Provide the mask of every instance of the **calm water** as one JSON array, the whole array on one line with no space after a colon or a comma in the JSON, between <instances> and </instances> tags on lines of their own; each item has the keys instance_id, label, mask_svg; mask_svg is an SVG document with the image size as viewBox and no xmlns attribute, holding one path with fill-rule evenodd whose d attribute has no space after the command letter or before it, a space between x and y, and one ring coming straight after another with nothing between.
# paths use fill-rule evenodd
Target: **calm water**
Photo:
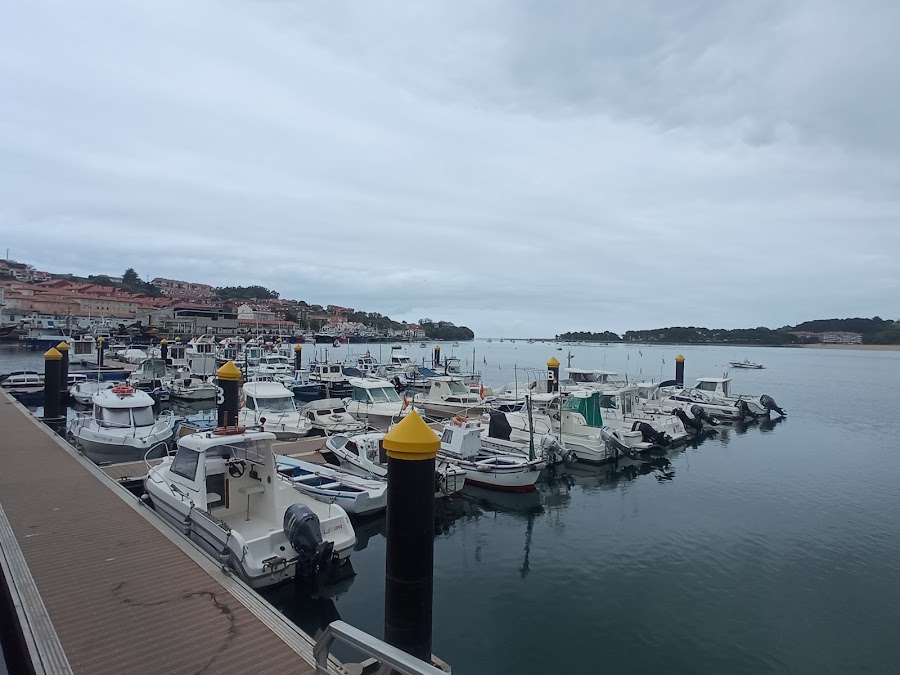
<instances>
[{"instance_id":1,"label":"calm water","mask_svg":"<svg viewBox=\"0 0 900 675\"><path fill-rule=\"evenodd\" d=\"M882 352L706 347L595 347L574 347L573 367L603 367L643 379L671 377L676 353L686 356L686 378L722 374L728 360L745 357L765 363L765 371L731 371L737 392L771 394L791 415L782 424L723 430L715 440L669 454L669 465L633 467L627 475L576 465L534 495L504 495L478 490L439 507L435 554L434 651L451 663L456 673L667 672L690 673L897 673L900 645L895 636L900 620L900 465L895 420L900 391L900 352ZM384 556L383 518L359 524L353 563L358 576L331 598L310 599L287 587L268 594L269 599L310 633L338 617L376 635L382 636ZM475 357L491 386L513 381L514 365L540 368L550 356L566 361L551 345L477 341ZM472 343L464 343L454 351L471 361ZM0 353L0 371L11 368L6 353ZM412 345L414 357L431 352Z\"/></svg>"}]
</instances>

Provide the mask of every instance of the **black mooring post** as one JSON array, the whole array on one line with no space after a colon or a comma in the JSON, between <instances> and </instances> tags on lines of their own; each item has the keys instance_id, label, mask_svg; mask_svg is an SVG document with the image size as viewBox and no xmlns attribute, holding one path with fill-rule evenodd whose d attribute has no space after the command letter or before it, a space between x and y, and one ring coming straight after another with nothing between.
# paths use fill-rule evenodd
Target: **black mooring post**
<instances>
[{"instance_id":1,"label":"black mooring post","mask_svg":"<svg viewBox=\"0 0 900 675\"><path fill-rule=\"evenodd\" d=\"M559 389L559 378L560 362L555 357L551 357L546 364L548 369L547 380L547 393L557 392Z\"/></svg>"},{"instance_id":2,"label":"black mooring post","mask_svg":"<svg viewBox=\"0 0 900 675\"><path fill-rule=\"evenodd\" d=\"M220 391L217 401L217 410L218 416L217 423L219 427L238 426L239 402L239 391L241 372L232 361L228 361L216 371Z\"/></svg>"},{"instance_id":3,"label":"black mooring post","mask_svg":"<svg viewBox=\"0 0 900 675\"><path fill-rule=\"evenodd\" d=\"M675 379L677 386L682 387L684 386L684 372L685 358L682 354L678 354L675 359Z\"/></svg>"},{"instance_id":4,"label":"black mooring post","mask_svg":"<svg viewBox=\"0 0 900 675\"><path fill-rule=\"evenodd\" d=\"M68 379L70 348L66 341L62 341L57 345L56 350L60 352L62 356L61 362L60 381L61 379L60 388L61 401L66 401L68 394Z\"/></svg>"},{"instance_id":5,"label":"black mooring post","mask_svg":"<svg viewBox=\"0 0 900 675\"><path fill-rule=\"evenodd\" d=\"M45 368L44 377L44 420L48 422L58 422L61 418L61 397L60 392L61 384L60 380L62 360L62 354L56 349L51 347L44 355L44 364Z\"/></svg>"}]
</instances>

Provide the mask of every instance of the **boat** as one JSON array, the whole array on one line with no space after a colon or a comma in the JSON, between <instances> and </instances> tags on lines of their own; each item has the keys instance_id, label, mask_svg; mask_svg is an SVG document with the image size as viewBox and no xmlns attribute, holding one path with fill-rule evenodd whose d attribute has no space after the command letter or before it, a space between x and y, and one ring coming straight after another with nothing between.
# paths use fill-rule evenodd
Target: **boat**
<instances>
[{"instance_id":1,"label":"boat","mask_svg":"<svg viewBox=\"0 0 900 675\"><path fill-rule=\"evenodd\" d=\"M389 381L372 378L356 378L350 377L349 381L352 386L351 400L346 401L346 409L355 418L374 428L385 430L406 416L412 407L409 399L400 395Z\"/></svg>"},{"instance_id":2,"label":"boat","mask_svg":"<svg viewBox=\"0 0 900 675\"><path fill-rule=\"evenodd\" d=\"M423 397L416 397L415 403L423 408L425 415L437 419L445 419L457 416L476 416L482 414L486 408L483 399L477 394L472 393L462 379L452 376L439 376L431 379L428 391Z\"/></svg>"},{"instance_id":3,"label":"boat","mask_svg":"<svg viewBox=\"0 0 900 675\"><path fill-rule=\"evenodd\" d=\"M44 398L44 376L34 371L16 371L5 376L0 384L0 388L13 396L24 405L42 405Z\"/></svg>"},{"instance_id":4,"label":"boat","mask_svg":"<svg viewBox=\"0 0 900 675\"><path fill-rule=\"evenodd\" d=\"M77 403L84 406L91 405L93 395L99 391L105 389L110 389L117 386L123 386L125 382L117 381L95 381L93 380L76 383L70 389L70 397Z\"/></svg>"},{"instance_id":5,"label":"boat","mask_svg":"<svg viewBox=\"0 0 900 675\"><path fill-rule=\"evenodd\" d=\"M137 389L148 391L164 388L165 384L172 379L178 374L176 369L170 366L162 358L147 358L138 365L137 368L128 375L127 380L128 385Z\"/></svg>"},{"instance_id":6,"label":"boat","mask_svg":"<svg viewBox=\"0 0 900 675\"><path fill-rule=\"evenodd\" d=\"M296 488L319 501L339 504L349 515L362 516L373 514L385 509L387 500L387 485L385 481L364 478L342 471L338 467L307 462L283 455L276 455L276 463L279 473L291 481Z\"/></svg>"},{"instance_id":7,"label":"boat","mask_svg":"<svg viewBox=\"0 0 900 675\"><path fill-rule=\"evenodd\" d=\"M164 456L168 450L168 441L173 437L174 417L168 411L155 418L152 407L154 402L149 394L128 386L120 385L112 388L98 390L91 398L93 409L89 412L79 413L68 423L67 432L72 438L76 447L97 464L114 463Z\"/></svg>"},{"instance_id":8,"label":"boat","mask_svg":"<svg viewBox=\"0 0 900 675\"><path fill-rule=\"evenodd\" d=\"M321 435L342 434L361 432L366 430L366 424L355 419L347 410L343 400L332 398L311 401L302 410L311 428L309 433L316 433Z\"/></svg>"},{"instance_id":9,"label":"boat","mask_svg":"<svg viewBox=\"0 0 900 675\"><path fill-rule=\"evenodd\" d=\"M420 343L420 348L427 348L428 345L424 342Z\"/></svg>"},{"instance_id":10,"label":"boat","mask_svg":"<svg viewBox=\"0 0 900 675\"><path fill-rule=\"evenodd\" d=\"M329 437L326 442L325 450L337 458L342 469L355 475L387 481L388 464L382 441L386 432L369 432L352 435L340 434ZM435 497L449 496L457 493L463 489L466 479L466 471L451 462L436 458L435 471L436 488Z\"/></svg>"},{"instance_id":11,"label":"boat","mask_svg":"<svg viewBox=\"0 0 900 675\"><path fill-rule=\"evenodd\" d=\"M148 358L148 353L143 350L135 348L127 348L117 352L116 355L118 359L124 362L137 365Z\"/></svg>"},{"instance_id":12,"label":"boat","mask_svg":"<svg viewBox=\"0 0 900 675\"><path fill-rule=\"evenodd\" d=\"M453 347L460 347L459 342L455 341L452 344Z\"/></svg>"},{"instance_id":13,"label":"boat","mask_svg":"<svg viewBox=\"0 0 900 675\"><path fill-rule=\"evenodd\" d=\"M319 386L319 398L344 398L350 396L352 388L343 372L341 363L325 362L310 363L309 383Z\"/></svg>"},{"instance_id":14,"label":"boat","mask_svg":"<svg viewBox=\"0 0 900 675\"><path fill-rule=\"evenodd\" d=\"M295 398L302 402L308 402L323 398L321 387L317 384L311 382L309 376L309 371L305 369L300 369L294 371L292 380L288 383L284 383L293 393Z\"/></svg>"},{"instance_id":15,"label":"boat","mask_svg":"<svg viewBox=\"0 0 900 675\"><path fill-rule=\"evenodd\" d=\"M445 424L440 439L440 449L437 456L442 460L455 464L466 471L466 482L478 486L492 489L516 492L533 492L541 471L545 466L543 459L530 459L526 456L506 453L500 453L485 447L482 442L482 425L478 422L457 417Z\"/></svg>"},{"instance_id":16,"label":"boat","mask_svg":"<svg viewBox=\"0 0 900 675\"><path fill-rule=\"evenodd\" d=\"M185 376L185 373L180 373L179 376L168 381L165 385L165 389L168 391L170 398L189 401L204 401L215 400L218 395L218 391L217 386L199 377L195 377Z\"/></svg>"},{"instance_id":17,"label":"boat","mask_svg":"<svg viewBox=\"0 0 900 675\"><path fill-rule=\"evenodd\" d=\"M764 365L757 363L745 359L742 361L730 361L729 363L730 367L734 368L743 369L763 369L766 367Z\"/></svg>"},{"instance_id":18,"label":"boat","mask_svg":"<svg viewBox=\"0 0 900 675\"><path fill-rule=\"evenodd\" d=\"M773 412L786 417L786 412L776 404L773 398L768 395L754 396L733 394L730 386L732 378L722 377L698 377L696 387L669 389L669 395L660 402L665 407L682 407L698 406L715 419L722 421L740 421L746 418L755 418L766 417Z\"/></svg>"},{"instance_id":19,"label":"boat","mask_svg":"<svg viewBox=\"0 0 900 675\"><path fill-rule=\"evenodd\" d=\"M278 439L290 439L307 436L312 427L306 416L297 409L292 391L278 382L255 381L244 384L242 388L244 404L239 413L239 423L244 426L260 426L263 430L274 434Z\"/></svg>"},{"instance_id":20,"label":"boat","mask_svg":"<svg viewBox=\"0 0 900 675\"><path fill-rule=\"evenodd\" d=\"M277 471L272 446L274 434L235 427L227 427L180 437L174 456L168 456L149 470L143 485L155 510L173 527L187 536L216 559L236 572L245 583L256 589L273 586L297 577L313 578L348 559L356 540L354 530L344 509L334 503L324 503L307 495Z\"/></svg>"}]
</instances>

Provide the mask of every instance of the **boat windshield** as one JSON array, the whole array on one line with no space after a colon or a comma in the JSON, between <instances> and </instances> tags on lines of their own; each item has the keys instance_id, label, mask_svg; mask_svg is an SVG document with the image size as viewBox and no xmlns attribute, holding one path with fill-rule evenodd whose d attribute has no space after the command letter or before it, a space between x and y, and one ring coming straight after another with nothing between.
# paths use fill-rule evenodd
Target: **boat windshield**
<instances>
[{"instance_id":1,"label":"boat windshield","mask_svg":"<svg viewBox=\"0 0 900 675\"><path fill-rule=\"evenodd\" d=\"M456 394L468 394L469 390L460 382L455 380L451 380L447 382L448 388L449 388L451 393Z\"/></svg>"},{"instance_id":2,"label":"boat windshield","mask_svg":"<svg viewBox=\"0 0 900 675\"><path fill-rule=\"evenodd\" d=\"M134 422L135 427L147 426L152 426L155 422L153 412L151 406L144 406L146 407L133 408L132 411Z\"/></svg>"},{"instance_id":3,"label":"boat windshield","mask_svg":"<svg viewBox=\"0 0 900 675\"><path fill-rule=\"evenodd\" d=\"M588 373L570 372L569 375L570 379L574 382L600 382L601 380L597 374L593 373Z\"/></svg>"},{"instance_id":4,"label":"boat windshield","mask_svg":"<svg viewBox=\"0 0 900 675\"><path fill-rule=\"evenodd\" d=\"M274 412L291 412L295 410L294 401L292 397L286 397L258 399L256 401L258 409Z\"/></svg>"},{"instance_id":5,"label":"boat windshield","mask_svg":"<svg viewBox=\"0 0 900 675\"><path fill-rule=\"evenodd\" d=\"M605 409L614 409L617 407L616 403L616 399L615 395L611 395L603 394L600 400L600 408Z\"/></svg>"},{"instance_id":6,"label":"boat windshield","mask_svg":"<svg viewBox=\"0 0 900 675\"><path fill-rule=\"evenodd\" d=\"M131 418L130 409L126 408L105 408L98 406L95 409L95 417L102 427L111 427L126 428L131 426Z\"/></svg>"},{"instance_id":7,"label":"boat windshield","mask_svg":"<svg viewBox=\"0 0 900 675\"><path fill-rule=\"evenodd\" d=\"M401 398L394 388L390 387L383 387L379 388L373 388L368 390L372 400L375 403L396 402L400 402Z\"/></svg>"}]
</instances>

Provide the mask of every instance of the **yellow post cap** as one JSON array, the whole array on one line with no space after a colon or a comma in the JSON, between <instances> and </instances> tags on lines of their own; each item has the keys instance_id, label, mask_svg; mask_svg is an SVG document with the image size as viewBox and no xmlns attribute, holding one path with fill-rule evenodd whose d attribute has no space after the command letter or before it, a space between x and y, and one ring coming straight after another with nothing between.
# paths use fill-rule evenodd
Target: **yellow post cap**
<instances>
[{"instance_id":1,"label":"yellow post cap","mask_svg":"<svg viewBox=\"0 0 900 675\"><path fill-rule=\"evenodd\" d=\"M228 361L215 372L218 379L228 381L236 381L240 380L242 375L241 372L233 362L234 361Z\"/></svg>"},{"instance_id":2,"label":"yellow post cap","mask_svg":"<svg viewBox=\"0 0 900 675\"><path fill-rule=\"evenodd\" d=\"M294 349L296 352L300 352L302 349L302 345L298 343L299 344L295 344Z\"/></svg>"},{"instance_id":3,"label":"yellow post cap","mask_svg":"<svg viewBox=\"0 0 900 675\"><path fill-rule=\"evenodd\" d=\"M51 347L48 351L44 353L44 360L62 360L62 354L55 348Z\"/></svg>"},{"instance_id":4,"label":"yellow post cap","mask_svg":"<svg viewBox=\"0 0 900 675\"><path fill-rule=\"evenodd\" d=\"M554 357L552 357L547 361L547 366L550 368L557 368L560 366L560 362Z\"/></svg>"},{"instance_id":5,"label":"yellow post cap","mask_svg":"<svg viewBox=\"0 0 900 675\"><path fill-rule=\"evenodd\" d=\"M440 448L440 440L435 431L428 426L414 409L387 433L382 441L389 457L396 459L413 461L433 459Z\"/></svg>"},{"instance_id":6,"label":"yellow post cap","mask_svg":"<svg viewBox=\"0 0 900 675\"><path fill-rule=\"evenodd\" d=\"M678 362L683 362L685 361L685 357L683 355L679 354L675 357L675 361Z\"/></svg>"},{"instance_id":7,"label":"yellow post cap","mask_svg":"<svg viewBox=\"0 0 900 675\"><path fill-rule=\"evenodd\" d=\"M162 338L164 339L161 339L160 344L168 344L168 340L166 338Z\"/></svg>"},{"instance_id":8,"label":"yellow post cap","mask_svg":"<svg viewBox=\"0 0 900 675\"><path fill-rule=\"evenodd\" d=\"M98 337L97 340L98 343L100 343L104 342L104 338L102 337Z\"/></svg>"},{"instance_id":9,"label":"yellow post cap","mask_svg":"<svg viewBox=\"0 0 900 675\"><path fill-rule=\"evenodd\" d=\"M181 341L181 337L180 336L176 336L176 342L180 342Z\"/></svg>"},{"instance_id":10,"label":"yellow post cap","mask_svg":"<svg viewBox=\"0 0 900 675\"><path fill-rule=\"evenodd\" d=\"M56 347L55 349L61 352L70 350L70 348L67 342L65 341L61 341Z\"/></svg>"},{"instance_id":11,"label":"yellow post cap","mask_svg":"<svg viewBox=\"0 0 900 675\"><path fill-rule=\"evenodd\" d=\"M440 345L435 345L434 349L439 351L441 349Z\"/></svg>"}]
</instances>

